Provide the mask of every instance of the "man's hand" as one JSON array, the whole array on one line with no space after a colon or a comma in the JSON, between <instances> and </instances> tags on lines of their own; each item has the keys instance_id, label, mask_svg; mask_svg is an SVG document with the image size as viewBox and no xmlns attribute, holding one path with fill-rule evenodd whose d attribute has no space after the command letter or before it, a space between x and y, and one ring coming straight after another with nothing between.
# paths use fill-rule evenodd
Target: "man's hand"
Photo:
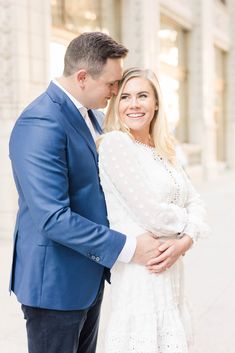
<instances>
[{"instance_id":1,"label":"man's hand","mask_svg":"<svg viewBox=\"0 0 235 353\"><path fill-rule=\"evenodd\" d=\"M137 242L136 249L134 255L131 261L140 265L145 265L147 264L149 260L156 258L156 257L162 253L158 250L160 243L158 239L154 238L152 234L148 232L137 237Z\"/></svg>"},{"instance_id":2,"label":"man's hand","mask_svg":"<svg viewBox=\"0 0 235 353\"><path fill-rule=\"evenodd\" d=\"M181 256L190 248L193 242L191 238L187 235L185 235L180 239L174 239L168 240L159 246L159 250L162 254L158 256L151 260L147 263L147 267L150 273L160 273L171 267L178 259Z\"/></svg>"}]
</instances>

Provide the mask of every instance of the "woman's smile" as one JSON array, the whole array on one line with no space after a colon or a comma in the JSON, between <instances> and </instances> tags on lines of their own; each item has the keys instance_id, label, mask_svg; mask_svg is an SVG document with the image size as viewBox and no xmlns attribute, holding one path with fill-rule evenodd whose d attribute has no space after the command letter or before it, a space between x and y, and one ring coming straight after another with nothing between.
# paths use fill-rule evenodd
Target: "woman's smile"
<instances>
[{"instance_id":1,"label":"woman's smile","mask_svg":"<svg viewBox=\"0 0 235 353\"><path fill-rule=\"evenodd\" d=\"M141 117L145 116L145 113L141 113L140 112L136 113L129 113L125 114L130 118L135 119L143 118Z\"/></svg>"}]
</instances>

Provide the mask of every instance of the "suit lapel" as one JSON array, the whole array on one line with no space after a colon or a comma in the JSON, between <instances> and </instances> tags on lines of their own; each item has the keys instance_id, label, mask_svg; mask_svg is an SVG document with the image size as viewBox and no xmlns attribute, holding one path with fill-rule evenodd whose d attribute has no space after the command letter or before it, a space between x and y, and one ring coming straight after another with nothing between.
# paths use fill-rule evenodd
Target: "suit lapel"
<instances>
[{"instance_id":1,"label":"suit lapel","mask_svg":"<svg viewBox=\"0 0 235 353\"><path fill-rule=\"evenodd\" d=\"M94 157L96 162L98 162L98 157L95 143L88 127L84 119L79 111L73 103L65 93L57 86L52 82L51 82L47 90L47 94L51 97L53 101L60 104L62 113L61 117L63 125L69 123L76 131L86 142ZM94 117L95 121L97 119ZM99 125L97 121L95 122Z\"/></svg>"},{"instance_id":2,"label":"suit lapel","mask_svg":"<svg viewBox=\"0 0 235 353\"><path fill-rule=\"evenodd\" d=\"M73 127L79 135L83 137L83 138L86 142L97 160L97 155L96 146L94 140L88 127L84 119L79 111L74 105L70 99L69 99L64 102L62 109L64 111L64 115L67 119L68 121Z\"/></svg>"}]
</instances>

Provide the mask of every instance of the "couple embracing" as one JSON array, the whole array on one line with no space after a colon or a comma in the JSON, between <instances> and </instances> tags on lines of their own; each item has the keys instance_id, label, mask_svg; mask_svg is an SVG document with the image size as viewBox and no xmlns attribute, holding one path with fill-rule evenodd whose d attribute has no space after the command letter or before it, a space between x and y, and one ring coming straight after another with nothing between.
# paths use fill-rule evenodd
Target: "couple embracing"
<instances>
[{"instance_id":1,"label":"couple embracing","mask_svg":"<svg viewBox=\"0 0 235 353\"><path fill-rule=\"evenodd\" d=\"M107 327L104 352L111 353L188 353L184 319L185 307L182 283L183 269L182 256L205 231L204 208L200 199L178 162L173 139L168 131L159 85L156 77L151 70L132 68L123 73L122 62L129 51L104 33L92 32L82 34L70 43L65 54L63 76L50 83L48 89L25 109L15 124L10 141L10 155L14 177L19 196L19 204L14 237L14 252L10 287L21 304L26 322L29 353L95 353L101 305L105 280L112 281L111 294L112 306ZM105 118L97 109L106 107L110 99L110 103Z\"/></svg>"}]
</instances>

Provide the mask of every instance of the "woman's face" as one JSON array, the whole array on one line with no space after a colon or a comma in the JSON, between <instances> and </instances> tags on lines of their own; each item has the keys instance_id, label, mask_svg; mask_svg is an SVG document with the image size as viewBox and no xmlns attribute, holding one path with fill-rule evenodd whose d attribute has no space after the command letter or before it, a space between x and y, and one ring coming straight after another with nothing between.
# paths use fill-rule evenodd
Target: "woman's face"
<instances>
[{"instance_id":1,"label":"woman's face","mask_svg":"<svg viewBox=\"0 0 235 353\"><path fill-rule=\"evenodd\" d=\"M139 134L145 133L149 135L150 125L155 113L157 105L155 96L154 91L151 85L147 79L140 77L136 77L128 80L124 87L120 98L119 105L119 114L120 118L127 126L130 130L130 131L135 137L135 132Z\"/></svg>"}]
</instances>

